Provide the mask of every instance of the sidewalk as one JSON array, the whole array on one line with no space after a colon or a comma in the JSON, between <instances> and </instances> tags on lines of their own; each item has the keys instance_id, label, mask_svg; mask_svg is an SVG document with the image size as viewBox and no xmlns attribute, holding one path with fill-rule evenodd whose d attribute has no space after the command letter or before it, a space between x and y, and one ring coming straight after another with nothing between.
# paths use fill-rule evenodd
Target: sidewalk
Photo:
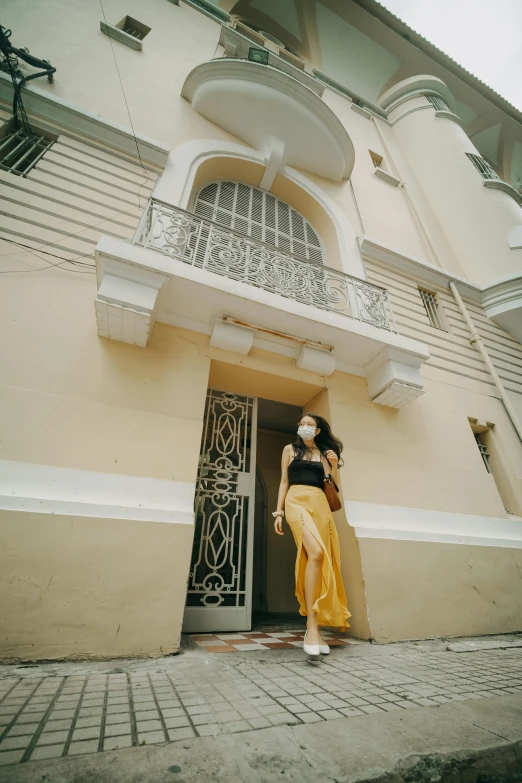
<instances>
[{"instance_id":1,"label":"sidewalk","mask_svg":"<svg viewBox=\"0 0 522 783\"><path fill-rule=\"evenodd\" d=\"M361 642L332 646L332 654L315 667L306 662L300 648L285 644L294 628L272 629L275 649L259 649L253 639L239 640L232 650L233 638L198 642L184 636L183 654L162 659L0 666L0 782L92 783L185 781L246 781L374 781L394 783L430 781L461 783L522 780L522 637L516 635L469 640L433 641L379 646ZM227 646L227 655L207 651Z\"/></svg>"}]
</instances>

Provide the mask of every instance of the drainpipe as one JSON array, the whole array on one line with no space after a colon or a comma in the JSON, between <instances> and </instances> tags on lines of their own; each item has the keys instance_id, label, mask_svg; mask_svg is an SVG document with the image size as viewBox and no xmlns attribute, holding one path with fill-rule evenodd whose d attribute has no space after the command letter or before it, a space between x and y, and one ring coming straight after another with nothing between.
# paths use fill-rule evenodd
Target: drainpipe
<instances>
[{"instance_id":1,"label":"drainpipe","mask_svg":"<svg viewBox=\"0 0 522 783\"><path fill-rule=\"evenodd\" d=\"M449 286L471 333L470 344L475 344L481 355L487 367L494 382L507 413L521 441L522 441L522 427L515 410L508 396L505 388L489 356L480 336L477 332L460 295L453 281L449 281ZM402 179L392 154L376 119L373 115L371 117L385 151L406 198L407 202L414 217L418 223L427 242L435 258L443 270L445 267L431 239L429 232L410 197L405 184Z\"/></svg>"},{"instance_id":2,"label":"drainpipe","mask_svg":"<svg viewBox=\"0 0 522 783\"><path fill-rule=\"evenodd\" d=\"M505 388L492 362L479 334L478 334L454 282L450 281L449 286L463 316L471 333L470 344L475 345L479 351L488 369L498 391L510 419L522 442L522 426L518 419L517 414L508 396Z\"/></svg>"},{"instance_id":3,"label":"drainpipe","mask_svg":"<svg viewBox=\"0 0 522 783\"><path fill-rule=\"evenodd\" d=\"M372 114L371 119L374 124L388 159L393 169L395 175L400 183L400 187L404 195L411 213L414 219L417 223L437 263L443 269L447 268L439 255L433 242L429 231L424 221L418 212L411 198L404 182L401 176L393 156L389 147L380 128L376 118Z\"/></svg>"}]
</instances>

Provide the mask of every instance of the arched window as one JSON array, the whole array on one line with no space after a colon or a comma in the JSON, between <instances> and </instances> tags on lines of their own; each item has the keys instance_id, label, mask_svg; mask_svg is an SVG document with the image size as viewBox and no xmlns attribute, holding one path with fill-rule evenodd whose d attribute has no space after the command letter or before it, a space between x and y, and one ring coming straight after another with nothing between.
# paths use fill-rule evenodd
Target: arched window
<instances>
[{"instance_id":1,"label":"arched window","mask_svg":"<svg viewBox=\"0 0 522 783\"><path fill-rule=\"evenodd\" d=\"M223 181L206 184L196 196L194 210L196 215L218 223L304 259L323 263L323 254L321 244L315 231L307 220L296 210L270 193L249 185L238 182Z\"/></svg>"}]
</instances>

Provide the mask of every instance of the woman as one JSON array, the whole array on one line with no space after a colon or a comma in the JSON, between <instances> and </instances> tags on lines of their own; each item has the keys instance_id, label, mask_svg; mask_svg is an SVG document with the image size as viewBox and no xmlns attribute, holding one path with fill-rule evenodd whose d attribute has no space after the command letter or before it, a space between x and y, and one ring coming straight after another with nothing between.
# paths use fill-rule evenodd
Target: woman
<instances>
[{"instance_id":1,"label":"woman","mask_svg":"<svg viewBox=\"0 0 522 783\"><path fill-rule=\"evenodd\" d=\"M319 625L333 626L345 630L349 627L347 620L351 615L347 608L345 592L341 574L339 542L337 532L323 487L325 473L331 473L334 480L338 485L338 467L343 444L332 434L329 424L323 417L313 414L307 414L302 417L299 423L296 443L285 446L282 456L282 473L274 526L277 534L283 535L282 522L285 515L297 545L297 555L295 568L296 586L296 595L299 601L301 615L307 616L307 628L304 641L304 652L315 658L321 654L328 654L331 650L321 636Z\"/></svg>"}]
</instances>

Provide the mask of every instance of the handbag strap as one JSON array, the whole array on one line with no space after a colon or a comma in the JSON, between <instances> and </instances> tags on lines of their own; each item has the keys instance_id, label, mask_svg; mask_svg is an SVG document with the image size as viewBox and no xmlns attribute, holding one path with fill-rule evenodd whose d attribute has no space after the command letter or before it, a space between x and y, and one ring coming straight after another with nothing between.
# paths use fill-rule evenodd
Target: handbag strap
<instances>
[{"instance_id":1,"label":"handbag strap","mask_svg":"<svg viewBox=\"0 0 522 783\"><path fill-rule=\"evenodd\" d=\"M321 461L323 464L325 475L331 475L331 466L328 460L322 452L321 453ZM328 464L328 468L326 467Z\"/></svg>"}]
</instances>

